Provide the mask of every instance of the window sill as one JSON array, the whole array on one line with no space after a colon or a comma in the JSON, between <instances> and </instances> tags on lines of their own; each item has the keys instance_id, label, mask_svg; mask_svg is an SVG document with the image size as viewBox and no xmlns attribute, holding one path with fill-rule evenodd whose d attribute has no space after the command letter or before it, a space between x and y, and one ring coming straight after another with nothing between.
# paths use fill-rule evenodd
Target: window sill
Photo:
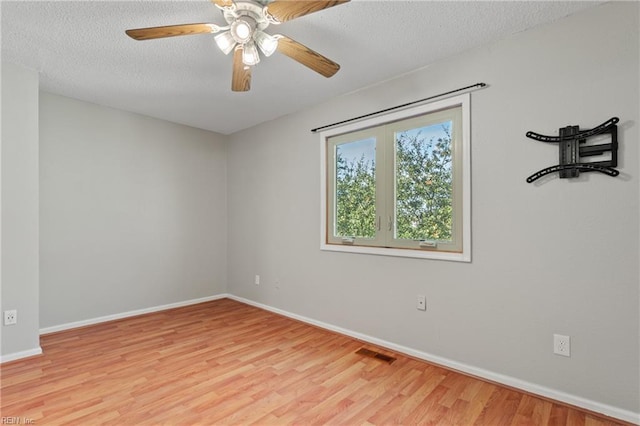
<instances>
[{"instance_id":1,"label":"window sill","mask_svg":"<svg viewBox=\"0 0 640 426\"><path fill-rule=\"evenodd\" d=\"M331 251L375 255L398 257L426 259L465 262L471 262L471 257L469 253L447 252L443 252L424 250L388 248L361 246L331 244L321 243L321 250L326 251Z\"/></svg>"}]
</instances>

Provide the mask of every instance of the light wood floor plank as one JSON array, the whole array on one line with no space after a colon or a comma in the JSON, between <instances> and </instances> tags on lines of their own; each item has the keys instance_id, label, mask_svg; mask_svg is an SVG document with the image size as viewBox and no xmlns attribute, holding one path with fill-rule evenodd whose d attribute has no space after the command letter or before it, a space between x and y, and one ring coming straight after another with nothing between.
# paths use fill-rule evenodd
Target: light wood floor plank
<instances>
[{"instance_id":1,"label":"light wood floor plank","mask_svg":"<svg viewBox=\"0 0 640 426\"><path fill-rule=\"evenodd\" d=\"M596 426L624 424L567 406L464 375L265 311L227 299L224 299L41 336L43 355L0 365L1 416L15 416L44 425L80 424L141 425L236 425L240 424L277 425L289 424L374 425L406 424L437 425L581 425ZM361 347L397 358L392 364L355 353Z\"/></svg>"}]
</instances>

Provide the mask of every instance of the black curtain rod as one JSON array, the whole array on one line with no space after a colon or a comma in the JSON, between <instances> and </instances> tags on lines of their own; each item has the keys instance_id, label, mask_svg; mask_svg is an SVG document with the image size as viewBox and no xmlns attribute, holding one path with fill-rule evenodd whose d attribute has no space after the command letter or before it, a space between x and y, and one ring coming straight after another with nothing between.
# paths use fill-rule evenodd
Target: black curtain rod
<instances>
[{"instance_id":1,"label":"black curtain rod","mask_svg":"<svg viewBox=\"0 0 640 426\"><path fill-rule=\"evenodd\" d=\"M399 109L430 100L448 95L467 90L475 88L481 88L486 87L486 83L477 83L472 85L457 89L446 92L418 100L400 105L381 110L360 116L312 129L311 132L315 133L321 130L355 121L398 109Z\"/></svg>"}]
</instances>

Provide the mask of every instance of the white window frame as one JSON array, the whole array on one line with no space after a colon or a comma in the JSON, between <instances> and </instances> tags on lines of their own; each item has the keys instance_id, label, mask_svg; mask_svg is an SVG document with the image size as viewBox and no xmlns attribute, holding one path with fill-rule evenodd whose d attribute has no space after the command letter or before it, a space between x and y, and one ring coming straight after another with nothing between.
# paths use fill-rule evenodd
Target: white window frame
<instances>
[{"instance_id":1,"label":"white window frame","mask_svg":"<svg viewBox=\"0 0 640 426\"><path fill-rule=\"evenodd\" d=\"M416 258L466 262L471 262L471 158L470 113L470 93L393 112L382 116L378 116L326 130L320 133L321 169L321 241L320 250L329 251ZM393 248L329 243L328 236L329 205L328 201L327 172L329 168L327 150L328 138L346 133L354 132L371 127L428 114L459 106L462 114L462 147L461 164L454 166L461 170L462 206L462 250L458 252L453 252L400 248Z\"/></svg>"}]
</instances>

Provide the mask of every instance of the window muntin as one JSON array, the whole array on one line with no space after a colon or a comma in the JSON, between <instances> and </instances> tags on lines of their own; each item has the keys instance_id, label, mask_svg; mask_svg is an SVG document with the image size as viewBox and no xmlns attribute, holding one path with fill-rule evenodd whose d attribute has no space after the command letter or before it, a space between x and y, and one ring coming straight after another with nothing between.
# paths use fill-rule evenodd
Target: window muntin
<instances>
[{"instance_id":1,"label":"window muntin","mask_svg":"<svg viewBox=\"0 0 640 426\"><path fill-rule=\"evenodd\" d=\"M470 261L470 191L469 94L453 98L371 119L321 133L323 159L322 180L323 188L322 249L328 250L466 261ZM353 212L366 207L366 220ZM365 224L354 228L345 224L359 221ZM347 172L351 173L351 187L344 179ZM343 195L349 192L353 196L347 204ZM359 201L355 193L368 194ZM375 194L375 203L369 198ZM360 186L352 184L357 181Z\"/></svg>"}]
</instances>

